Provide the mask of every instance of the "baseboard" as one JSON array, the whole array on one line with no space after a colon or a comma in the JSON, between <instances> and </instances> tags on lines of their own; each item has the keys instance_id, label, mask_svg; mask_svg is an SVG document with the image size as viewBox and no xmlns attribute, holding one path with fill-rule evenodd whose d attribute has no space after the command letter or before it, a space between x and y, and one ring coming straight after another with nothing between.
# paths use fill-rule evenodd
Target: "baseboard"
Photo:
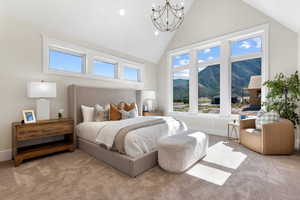
<instances>
[{"instance_id":1,"label":"baseboard","mask_svg":"<svg viewBox=\"0 0 300 200\"><path fill-rule=\"evenodd\" d=\"M12 159L12 150L10 149L6 149L8 150L4 150L0 151L0 162L3 161L7 161Z\"/></svg>"}]
</instances>

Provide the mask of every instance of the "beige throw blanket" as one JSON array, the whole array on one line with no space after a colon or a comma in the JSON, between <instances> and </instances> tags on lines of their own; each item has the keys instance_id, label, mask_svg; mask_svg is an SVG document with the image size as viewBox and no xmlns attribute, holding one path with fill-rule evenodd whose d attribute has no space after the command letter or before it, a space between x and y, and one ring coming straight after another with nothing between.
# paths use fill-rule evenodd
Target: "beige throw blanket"
<instances>
[{"instance_id":1,"label":"beige throw blanket","mask_svg":"<svg viewBox=\"0 0 300 200\"><path fill-rule=\"evenodd\" d=\"M115 138L114 142L113 149L117 150L120 153L125 154L125 139L128 133L135 130L142 128L153 126L160 124L166 123L164 119L160 118L159 119L155 119L138 123L136 124L129 125L120 129L116 135Z\"/></svg>"}]
</instances>

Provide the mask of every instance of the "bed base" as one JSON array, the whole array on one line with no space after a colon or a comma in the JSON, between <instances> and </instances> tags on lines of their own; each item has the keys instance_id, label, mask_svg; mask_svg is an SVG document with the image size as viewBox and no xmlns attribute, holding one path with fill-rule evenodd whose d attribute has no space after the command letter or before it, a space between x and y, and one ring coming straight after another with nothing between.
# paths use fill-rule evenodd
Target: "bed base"
<instances>
[{"instance_id":1,"label":"bed base","mask_svg":"<svg viewBox=\"0 0 300 200\"><path fill-rule=\"evenodd\" d=\"M104 162L116 169L131 177L135 177L152 168L157 165L158 161L158 155L157 151L154 151L143 155L143 156L136 158L132 158L128 156L115 152L106 149L94 143L88 141L82 138L78 138L78 145L79 149L80 149L99 160Z\"/></svg>"}]
</instances>

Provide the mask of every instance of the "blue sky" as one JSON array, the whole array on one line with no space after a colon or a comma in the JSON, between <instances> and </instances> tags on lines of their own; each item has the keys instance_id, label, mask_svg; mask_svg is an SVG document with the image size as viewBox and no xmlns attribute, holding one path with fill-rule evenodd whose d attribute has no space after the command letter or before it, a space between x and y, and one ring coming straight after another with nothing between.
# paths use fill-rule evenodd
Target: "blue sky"
<instances>
[{"instance_id":1,"label":"blue sky","mask_svg":"<svg viewBox=\"0 0 300 200\"><path fill-rule=\"evenodd\" d=\"M256 38L245 39L247 40L242 40L234 42L231 43L231 55L234 56L239 56L249 54L257 53L261 52L262 48L262 42L260 37L254 37ZM197 53L197 59L199 63L214 60L220 58L220 48L221 47L217 46L216 47L208 48L201 50L200 49ZM187 53L176 56L173 56L172 61L172 66L174 67L178 67L183 66L189 64L190 55Z\"/></svg>"},{"instance_id":2,"label":"blue sky","mask_svg":"<svg viewBox=\"0 0 300 200\"><path fill-rule=\"evenodd\" d=\"M131 68L127 67L125 67L124 70L124 78L125 80L138 81L138 70L136 69Z\"/></svg>"},{"instance_id":3,"label":"blue sky","mask_svg":"<svg viewBox=\"0 0 300 200\"><path fill-rule=\"evenodd\" d=\"M177 67L189 64L190 56L190 54L189 53L185 53L180 55L174 56L172 58L172 65L173 67Z\"/></svg>"},{"instance_id":4,"label":"blue sky","mask_svg":"<svg viewBox=\"0 0 300 200\"><path fill-rule=\"evenodd\" d=\"M201 50L197 52L197 55L198 63L209 61L215 60L220 58L220 46L216 46L218 47L214 47Z\"/></svg>"},{"instance_id":5,"label":"blue sky","mask_svg":"<svg viewBox=\"0 0 300 200\"><path fill-rule=\"evenodd\" d=\"M94 74L103 76L113 78L115 77L115 64L107 63L98 61L94 61L94 65L93 72Z\"/></svg>"},{"instance_id":6,"label":"blue sky","mask_svg":"<svg viewBox=\"0 0 300 200\"><path fill-rule=\"evenodd\" d=\"M82 57L69 54L53 50L50 50L49 53L49 67L52 69L69 71L74 72L78 72L78 73L82 72L81 65L82 67Z\"/></svg>"},{"instance_id":7,"label":"blue sky","mask_svg":"<svg viewBox=\"0 0 300 200\"><path fill-rule=\"evenodd\" d=\"M248 54L257 53L261 52L262 48L262 42L260 37L255 37L257 38L252 38L245 40L238 41L231 44L231 48L232 56L238 56Z\"/></svg>"}]
</instances>

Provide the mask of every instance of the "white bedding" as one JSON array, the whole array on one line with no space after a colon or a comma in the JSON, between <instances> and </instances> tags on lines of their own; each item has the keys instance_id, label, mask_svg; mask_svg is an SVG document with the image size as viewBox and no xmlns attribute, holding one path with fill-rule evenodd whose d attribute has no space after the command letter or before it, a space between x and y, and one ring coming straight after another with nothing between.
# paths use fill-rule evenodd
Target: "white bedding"
<instances>
[{"instance_id":1,"label":"white bedding","mask_svg":"<svg viewBox=\"0 0 300 200\"><path fill-rule=\"evenodd\" d=\"M175 119L171 117L158 117L148 116L146 117L140 117L129 119L117 121L93 122L88 122L82 123L77 126L77 135L82 138L95 143L99 144L103 144L109 148L111 148L113 144L115 136L120 129L128 125L129 125L159 118L164 118L165 123L156 125L149 127L142 128L132 131L126 136L125 141L125 151L128 156L135 158L152 151L156 149L158 140L162 137L167 136L178 134L183 132L187 130L186 125L182 122Z\"/></svg>"}]
</instances>

